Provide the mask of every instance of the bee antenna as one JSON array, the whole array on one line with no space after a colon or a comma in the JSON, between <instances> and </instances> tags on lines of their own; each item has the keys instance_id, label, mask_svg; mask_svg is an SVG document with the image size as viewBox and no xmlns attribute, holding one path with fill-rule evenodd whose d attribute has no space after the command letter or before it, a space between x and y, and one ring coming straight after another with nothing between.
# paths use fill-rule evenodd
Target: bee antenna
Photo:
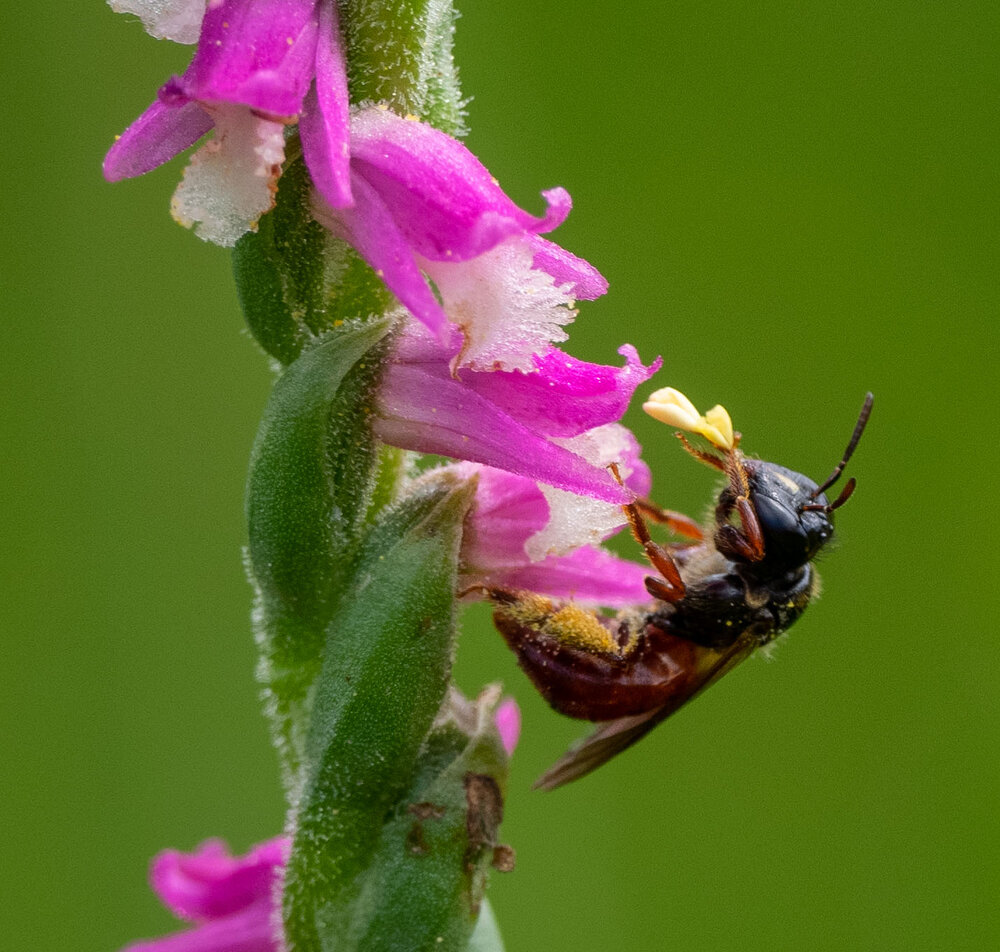
<instances>
[{"instance_id":1,"label":"bee antenna","mask_svg":"<svg viewBox=\"0 0 1000 952\"><path fill-rule=\"evenodd\" d=\"M805 504L799 508L798 512L811 511L820 511L829 513L843 506L853 494L857 484L856 478L851 477L845 485L837 498L833 503L826 505L822 505L817 503Z\"/></svg>"},{"instance_id":2,"label":"bee antenna","mask_svg":"<svg viewBox=\"0 0 1000 952\"><path fill-rule=\"evenodd\" d=\"M857 484L856 478L851 477L841 491L836 500L827 507L829 512L837 509L844 505L853 494Z\"/></svg>"},{"instance_id":3,"label":"bee antenna","mask_svg":"<svg viewBox=\"0 0 1000 952\"><path fill-rule=\"evenodd\" d=\"M873 404L873 393L867 392L865 399L851 438L842 459L837 465L828 479L811 494L811 498L816 498L824 492L838 480L854 452L869 419ZM831 509L836 508L844 503L850 495L850 491L845 496L843 492L836 502L830 506Z\"/></svg>"}]
</instances>

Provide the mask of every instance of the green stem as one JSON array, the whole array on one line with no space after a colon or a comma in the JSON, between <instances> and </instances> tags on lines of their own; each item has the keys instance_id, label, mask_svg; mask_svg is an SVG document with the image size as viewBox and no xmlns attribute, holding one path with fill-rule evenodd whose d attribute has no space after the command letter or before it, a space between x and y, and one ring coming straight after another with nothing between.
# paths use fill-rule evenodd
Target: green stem
<instances>
[{"instance_id":1,"label":"green stem","mask_svg":"<svg viewBox=\"0 0 1000 952\"><path fill-rule=\"evenodd\" d=\"M345 0L340 4L341 23L346 45L350 94L353 103L385 103L402 115L413 114L452 135L464 134L464 108L452 51L453 28L456 16L450 0Z\"/></svg>"},{"instance_id":2,"label":"green stem","mask_svg":"<svg viewBox=\"0 0 1000 952\"><path fill-rule=\"evenodd\" d=\"M353 250L314 222L310 208L312 184L293 137L274 208L234 249L234 274L247 323L256 340L281 369L254 444L247 490L248 569L256 594L254 618L266 704L286 783L293 843L283 894L284 939L288 952L466 952L480 913L487 873L498 848L497 839L508 760L491 717L497 691L469 706L449 688L455 644L456 584L463 523L476 486L449 476L406 488L406 453L378 443L371 426L384 364L391 356L395 301L378 277ZM462 105L450 49L454 14L449 0L345 0L340 6L353 103L384 102L402 114L416 114L453 135L462 132ZM500 952L499 935L491 918L476 931L476 949Z\"/></svg>"}]
</instances>

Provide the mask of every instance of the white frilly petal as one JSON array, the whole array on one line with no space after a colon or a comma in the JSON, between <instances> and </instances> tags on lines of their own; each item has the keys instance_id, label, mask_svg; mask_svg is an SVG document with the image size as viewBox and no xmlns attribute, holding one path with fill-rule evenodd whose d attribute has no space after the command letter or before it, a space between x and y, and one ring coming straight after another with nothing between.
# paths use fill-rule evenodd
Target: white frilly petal
<instances>
[{"instance_id":1,"label":"white frilly petal","mask_svg":"<svg viewBox=\"0 0 1000 952\"><path fill-rule=\"evenodd\" d=\"M620 506L539 484L549 506L549 521L546 526L530 537L525 544L525 552L533 562L551 555L562 555L584 545L597 545L627 522ZM620 475L626 481L631 474L631 467L628 461L634 444L628 430L619 424L613 423L592 429L576 437L553 441L585 458L591 464L603 467L613 462L618 463Z\"/></svg>"},{"instance_id":2,"label":"white frilly petal","mask_svg":"<svg viewBox=\"0 0 1000 952\"><path fill-rule=\"evenodd\" d=\"M215 122L215 135L194 154L174 194L171 206L173 217L186 228L197 224L196 233L201 238L229 248L247 231L256 230L258 219L273 206L277 180L284 157L284 126L280 123L257 117L247 107L228 107L210 110Z\"/></svg>"},{"instance_id":3,"label":"white frilly petal","mask_svg":"<svg viewBox=\"0 0 1000 952\"><path fill-rule=\"evenodd\" d=\"M514 237L471 260L462 262L420 261L421 267L437 285L447 317L462 329L466 341L457 365L483 371L499 370L532 372L532 355L545 351L551 343L565 341L567 336L560 326L572 322L576 312L572 308L571 285L557 286L549 273L531 268L535 251L523 240Z\"/></svg>"},{"instance_id":4,"label":"white frilly petal","mask_svg":"<svg viewBox=\"0 0 1000 952\"><path fill-rule=\"evenodd\" d=\"M193 44L198 41L202 21L206 8L206 0L108 0L109 5L115 12L135 14L140 18L147 32L155 38L171 40L178 43Z\"/></svg>"}]
</instances>

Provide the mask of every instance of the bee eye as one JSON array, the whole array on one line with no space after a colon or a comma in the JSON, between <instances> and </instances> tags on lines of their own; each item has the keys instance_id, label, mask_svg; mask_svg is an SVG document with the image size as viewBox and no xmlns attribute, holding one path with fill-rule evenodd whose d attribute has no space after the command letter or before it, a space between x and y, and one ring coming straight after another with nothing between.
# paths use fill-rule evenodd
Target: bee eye
<instances>
[{"instance_id":1,"label":"bee eye","mask_svg":"<svg viewBox=\"0 0 1000 952\"><path fill-rule=\"evenodd\" d=\"M805 495L813 484L804 477L772 466L760 474L752 498L764 541L765 558L760 568L767 573L777 575L797 569L812 559L833 533L826 498L810 503ZM788 483L795 486L794 493Z\"/></svg>"},{"instance_id":2,"label":"bee eye","mask_svg":"<svg viewBox=\"0 0 1000 952\"><path fill-rule=\"evenodd\" d=\"M796 534L802 531L802 524L799 514L794 510L773 497L762 493L754 496L752 500L765 536L778 536Z\"/></svg>"}]
</instances>

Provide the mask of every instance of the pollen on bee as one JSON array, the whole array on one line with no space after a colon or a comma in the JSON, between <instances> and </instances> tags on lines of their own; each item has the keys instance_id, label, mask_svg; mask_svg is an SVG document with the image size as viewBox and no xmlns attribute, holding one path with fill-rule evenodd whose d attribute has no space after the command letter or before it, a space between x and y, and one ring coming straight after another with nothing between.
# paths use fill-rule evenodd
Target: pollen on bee
<instances>
[{"instance_id":1,"label":"pollen on bee","mask_svg":"<svg viewBox=\"0 0 1000 952\"><path fill-rule=\"evenodd\" d=\"M621 649L608 630L595 615L572 604L568 604L560 608L549 620L549 625L555 637L565 644L591 652L603 654L621 655Z\"/></svg>"},{"instance_id":2,"label":"pollen on bee","mask_svg":"<svg viewBox=\"0 0 1000 952\"><path fill-rule=\"evenodd\" d=\"M732 450L735 445L734 430L730 416L722 405L713 406L705 415L699 413L692 402L682 393L674 388L668 387L655 391L643 405L643 410L655 419L682 430L699 434L715 446L724 450Z\"/></svg>"},{"instance_id":3,"label":"pollen on bee","mask_svg":"<svg viewBox=\"0 0 1000 952\"><path fill-rule=\"evenodd\" d=\"M594 613L571 603L558 606L546 597L521 592L519 597L502 605L501 611L515 623L534 630L564 645L593 653L621 657L624 651Z\"/></svg>"}]
</instances>

